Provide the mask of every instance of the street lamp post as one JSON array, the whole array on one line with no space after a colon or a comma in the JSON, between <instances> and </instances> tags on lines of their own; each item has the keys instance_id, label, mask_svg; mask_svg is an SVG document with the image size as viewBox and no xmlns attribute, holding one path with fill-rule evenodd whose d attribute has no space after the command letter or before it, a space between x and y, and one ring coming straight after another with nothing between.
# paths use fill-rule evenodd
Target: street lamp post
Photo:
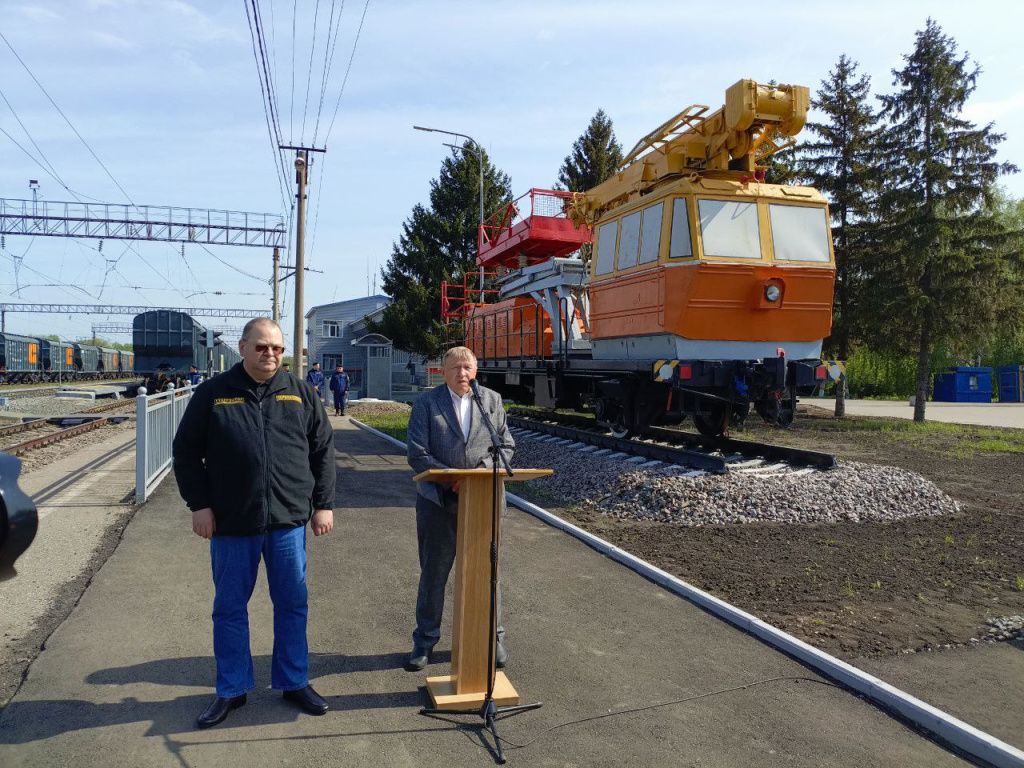
<instances>
[{"instance_id":1,"label":"street lamp post","mask_svg":"<svg viewBox=\"0 0 1024 768\"><path fill-rule=\"evenodd\" d=\"M445 130L413 125L414 130L440 133L465 139L472 143L474 152L478 158L479 174L479 225L484 224L484 174L483 151L481 145L473 138L465 134ZM479 279L480 301L483 302L484 276L484 268L481 264ZM466 150L465 146L447 144L459 149ZM477 237L479 244L479 231Z\"/></svg>"}]
</instances>

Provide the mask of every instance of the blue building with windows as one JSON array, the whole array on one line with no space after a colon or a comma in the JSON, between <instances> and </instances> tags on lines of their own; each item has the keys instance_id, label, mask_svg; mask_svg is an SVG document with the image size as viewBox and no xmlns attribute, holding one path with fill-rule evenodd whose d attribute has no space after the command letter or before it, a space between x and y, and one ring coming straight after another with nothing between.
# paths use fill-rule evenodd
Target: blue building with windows
<instances>
[{"instance_id":1,"label":"blue building with windows","mask_svg":"<svg viewBox=\"0 0 1024 768\"><path fill-rule=\"evenodd\" d=\"M307 366L318 361L328 378L337 364L343 365L351 380L351 398L412 399L420 388L436 384L439 379L439 362L424 360L422 356L394 348L391 340L379 334L370 333L367 327L369 320L378 320L391 299L383 294L311 307L306 315L307 329Z\"/></svg>"}]
</instances>

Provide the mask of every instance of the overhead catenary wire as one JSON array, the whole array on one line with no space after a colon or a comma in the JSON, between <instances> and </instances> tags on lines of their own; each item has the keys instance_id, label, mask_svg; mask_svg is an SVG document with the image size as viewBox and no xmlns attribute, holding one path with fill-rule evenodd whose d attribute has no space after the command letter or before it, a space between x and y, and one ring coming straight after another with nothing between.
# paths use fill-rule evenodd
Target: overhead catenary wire
<instances>
[{"instance_id":1,"label":"overhead catenary wire","mask_svg":"<svg viewBox=\"0 0 1024 768\"><path fill-rule=\"evenodd\" d=\"M115 185L132 205L137 207L131 197L114 176L70 120L24 61L1 30L0 37L35 83L85 147Z\"/></svg>"}]
</instances>

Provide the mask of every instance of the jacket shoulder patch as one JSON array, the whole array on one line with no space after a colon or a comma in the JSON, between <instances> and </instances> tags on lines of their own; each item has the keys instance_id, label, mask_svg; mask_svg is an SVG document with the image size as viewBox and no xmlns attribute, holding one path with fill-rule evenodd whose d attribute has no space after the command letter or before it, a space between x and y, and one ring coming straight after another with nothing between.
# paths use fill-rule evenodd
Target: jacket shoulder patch
<instances>
[{"instance_id":1,"label":"jacket shoulder patch","mask_svg":"<svg viewBox=\"0 0 1024 768\"><path fill-rule=\"evenodd\" d=\"M240 405L245 403L245 397L232 397L226 398L214 398L214 406Z\"/></svg>"},{"instance_id":2,"label":"jacket shoulder patch","mask_svg":"<svg viewBox=\"0 0 1024 768\"><path fill-rule=\"evenodd\" d=\"M301 404L302 400L300 396L289 394L279 394L275 396L277 401L288 401L297 402Z\"/></svg>"}]
</instances>

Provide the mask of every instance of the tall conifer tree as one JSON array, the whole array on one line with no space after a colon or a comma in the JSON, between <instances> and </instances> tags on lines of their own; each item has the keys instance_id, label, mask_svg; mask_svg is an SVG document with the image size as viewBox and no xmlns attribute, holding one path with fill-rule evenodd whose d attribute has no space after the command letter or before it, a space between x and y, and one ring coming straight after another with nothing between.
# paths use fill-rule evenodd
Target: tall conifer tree
<instances>
[{"instance_id":1,"label":"tall conifer tree","mask_svg":"<svg viewBox=\"0 0 1024 768\"><path fill-rule=\"evenodd\" d=\"M857 335L859 300L865 277L865 260L872 247L871 206L877 193L876 145L878 140L877 115L870 106L870 78L865 75L857 76L857 64L843 54L815 95L812 105L824 115L823 121L809 123L806 129L818 139L800 145L804 177L829 199L836 264L835 310L830 346L840 359L849 359L851 338Z\"/></svg>"},{"instance_id":2,"label":"tall conifer tree","mask_svg":"<svg viewBox=\"0 0 1024 768\"><path fill-rule=\"evenodd\" d=\"M571 153L565 159L558 173L558 184L561 188L575 192L583 192L603 182L616 172L623 159L622 148L616 138L611 120L602 109L598 109L585 132L575 141Z\"/></svg>"},{"instance_id":3,"label":"tall conifer tree","mask_svg":"<svg viewBox=\"0 0 1024 768\"><path fill-rule=\"evenodd\" d=\"M441 284L444 280L461 281L464 274L476 270L477 234L479 215L479 161L468 142L464 151L455 151L443 161L439 177L430 182L430 206L416 205L408 219L403 223L402 232L387 263L382 269L382 288L394 301L385 308L380 322L371 324L371 330L388 336L396 346L428 357L435 357L441 351L445 330L440 318ZM510 178L491 164L487 155L483 152L485 212L493 211L511 200Z\"/></svg>"},{"instance_id":4,"label":"tall conifer tree","mask_svg":"<svg viewBox=\"0 0 1024 768\"><path fill-rule=\"evenodd\" d=\"M956 42L929 18L923 31L917 32L914 52L904 56L905 68L893 71L896 93L880 97L887 125L882 168L886 178L879 206L885 215L884 244L872 269L874 279L866 296L873 300L874 337L888 340L893 348L903 348L917 355L915 421L923 421L929 385L931 352L938 344L953 349L974 346L998 324L997 312L1005 286L1007 233L992 213L991 205L997 176L1017 169L995 159L997 145L1005 138L989 124L981 129L962 117L964 106L975 89L980 68L958 54Z\"/></svg>"}]
</instances>

